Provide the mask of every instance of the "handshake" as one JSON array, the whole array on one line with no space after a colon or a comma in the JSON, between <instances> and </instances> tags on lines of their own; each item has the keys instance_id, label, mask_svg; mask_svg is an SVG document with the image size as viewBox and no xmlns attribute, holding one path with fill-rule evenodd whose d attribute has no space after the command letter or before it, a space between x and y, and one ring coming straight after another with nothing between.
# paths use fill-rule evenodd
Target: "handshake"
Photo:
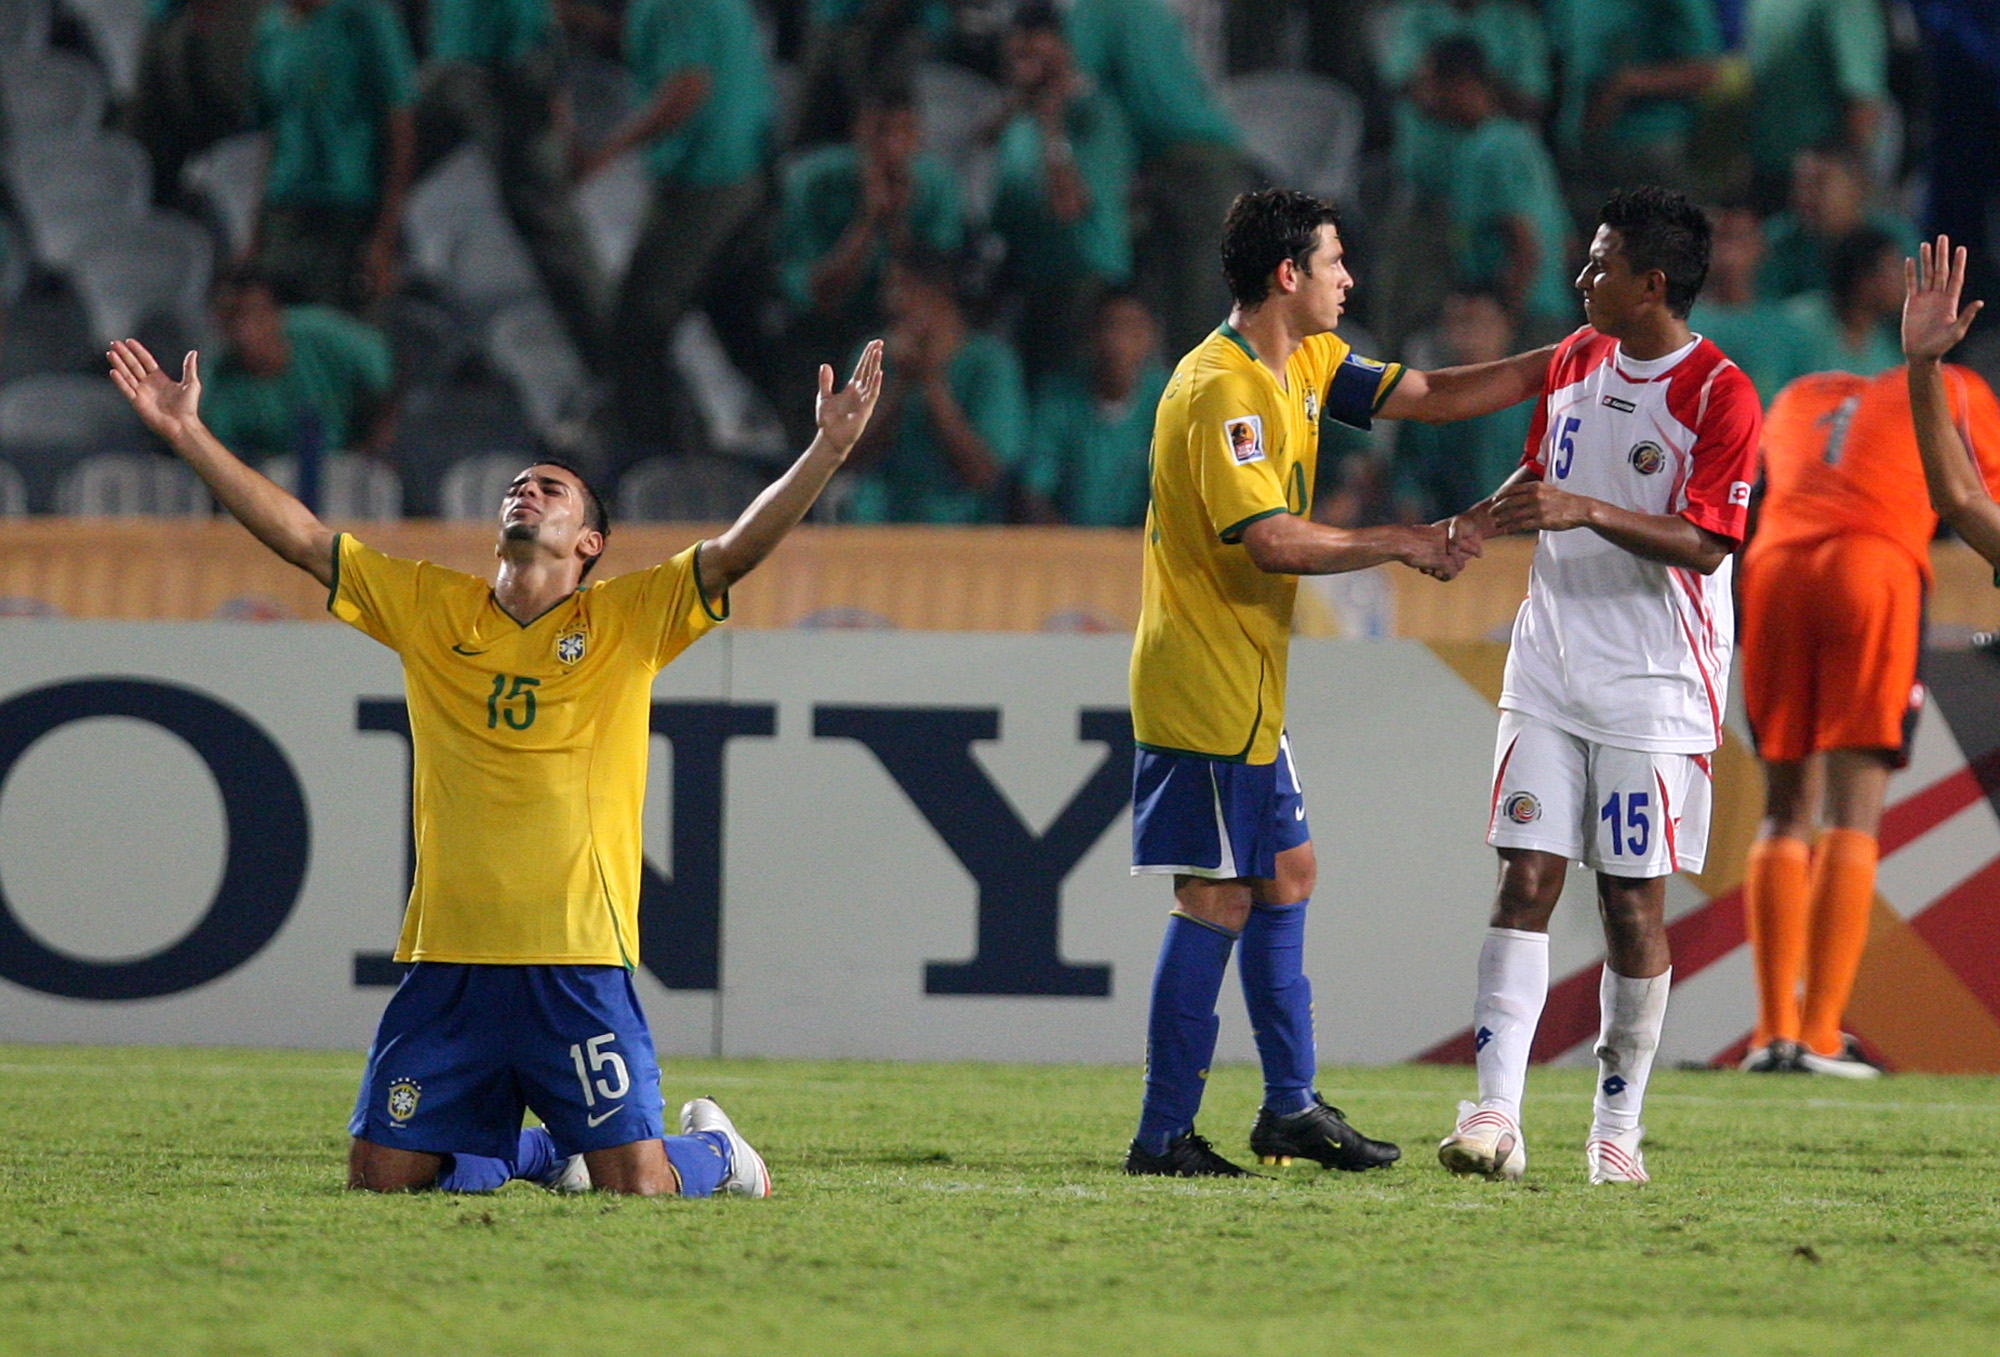
<instances>
[{"instance_id":1,"label":"handshake","mask_svg":"<svg viewBox=\"0 0 2000 1357\"><path fill-rule=\"evenodd\" d=\"M1483 555L1483 543L1489 537L1546 530L1561 531L1590 523L1590 501L1549 486L1541 481L1516 475L1490 497L1453 516L1429 525L1417 525L1399 530L1408 535L1399 558L1407 565L1444 582L1455 578L1469 560Z\"/></svg>"}]
</instances>

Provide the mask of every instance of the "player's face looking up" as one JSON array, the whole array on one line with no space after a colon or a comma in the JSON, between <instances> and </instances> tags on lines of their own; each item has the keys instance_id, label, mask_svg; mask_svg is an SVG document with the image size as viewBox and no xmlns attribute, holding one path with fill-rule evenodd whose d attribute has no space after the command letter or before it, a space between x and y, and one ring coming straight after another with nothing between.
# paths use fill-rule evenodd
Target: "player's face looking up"
<instances>
[{"instance_id":1,"label":"player's face looking up","mask_svg":"<svg viewBox=\"0 0 2000 1357\"><path fill-rule=\"evenodd\" d=\"M576 556L579 565L603 551L602 536L589 523L588 496L581 481L563 468L543 465L525 469L508 487L501 505L501 553L509 542L535 543L554 556Z\"/></svg>"},{"instance_id":2,"label":"player's face looking up","mask_svg":"<svg viewBox=\"0 0 2000 1357\"><path fill-rule=\"evenodd\" d=\"M1658 269L1635 274L1626 255L1621 234L1610 226L1599 226L1575 285L1584 299L1586 318L1597 331L1616 338L1624 335L1642 311L1650 295L1663 294L1665 279Z\"/></svg>"}]
</instances>

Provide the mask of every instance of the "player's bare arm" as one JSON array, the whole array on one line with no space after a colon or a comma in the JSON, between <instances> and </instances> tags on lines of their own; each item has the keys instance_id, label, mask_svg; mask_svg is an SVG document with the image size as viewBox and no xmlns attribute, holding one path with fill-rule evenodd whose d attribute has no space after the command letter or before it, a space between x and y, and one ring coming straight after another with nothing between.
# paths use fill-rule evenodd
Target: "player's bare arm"
<instances>
[{"instance_id":1,"label":"player's bare arm","mask_svg":"<svg viewBox=\"0 0 2000 1357\"><path fill-rule=\"evenodd\" d=\"M224 508L272 551L331 588L333 577L334 533L298 499L238 459L209 431L199 418L200 383L197 352L188 352L179 379L165 372L142 344L129 338L114 342L109 352L110 376L144 423L193 468Z\"/></svg>"},{"instance_id":2,"label":"player's bare arm","mask_svg":"<svg viewBox=\"0 0 2000 1357\"><path fill-rule=\"evenodd\" d=\"M1678 515L1642 513L1557 488L1529 474L1510 479L1493 498L1490 514L1494 532L1505 534L1589 528L1609 542L1643 559L1711 574L1727 559L1737 544Z\"/></svg>"},{"instance_id":3,"label":"player's bare arm","mask_svg":"<svg viewBox=\"0 0 2000 1357\"><path fill-rule=\"evenodd\" d=\"M1411 419L1428 423L1450 422L1490 413L1539 395L1556 347L1548 346L1492 362L1425 371L1409 369L1376 414L1387 419Z\"/></svg>"},{"instance_id":4,"label":"player's bare arm","mask_svg":"<svg viewBox=\"0 0 2000 1357\"><path fill-rule=\"evenodd\" d=\"M761 562L806 514L866 429L882 388L882 342L876 339L866 346L848 383L836 392L833 368L821 365L816 409L817 435L792 466L756 499L723 534L701 544L697 558L705 594L711 602L719 602L730 586Z\"/></svg>"},{"instance_id":5,"label":"player's bare arm","mask_svg":"<svg viewBox=\"0 0 2000 1357\"><path fill-rule=\"evenodd\" d=\"M1242 542L1254 565L1268 573L1310 575L1345 573L1391 562L1404 564L1440 579L1451 580L1463 566L1465 557L1444 525L1395 525L1354 529L1338 529L1284 512L1259 520L1244 530Z\"/></svg>"},{"instance_id":6,"label":"player's bare arm","mask_svg":"<svg viewBox=\"0 0 2000 1357\"><path fill-rule=\"evenodd\" d=\"M1951 247L1948 237L1941 235L1935 244L1920 244L1918 261L1905 261L1906 292L1902 322L1902 339L1916 436L1932 507L1969 544L1990 562L2000 565L2000 506L1993 501L1950 414L1941 365L1943 357L1962 340L1983 304L1977 300L1959 305L1967 264L1967 249Z\"/></svg>"}]
</instances>

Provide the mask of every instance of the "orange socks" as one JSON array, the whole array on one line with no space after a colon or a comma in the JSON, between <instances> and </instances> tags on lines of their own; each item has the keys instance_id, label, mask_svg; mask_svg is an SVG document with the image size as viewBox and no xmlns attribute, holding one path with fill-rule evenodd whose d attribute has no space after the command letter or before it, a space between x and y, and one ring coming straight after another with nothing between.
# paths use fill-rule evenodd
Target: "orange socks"
<instances>
[{"instance_id":1,"label":"orange socks","mask_svg":"<svg viewBox=\"0 0 2000 1357\"><path fill-rule=\"evenodd\" d=\"M1842 1050L1841 1022L1868 939L1879 850L1876 838L1855 829L1826 830L1816 846L1812 863L1810 951L1806 967L1806 994L1799 1039L1819 1055L1836 1055Z\"/></svg>"},{"instance_id":2,"label":"orange socks","mask_svg":"<svg viewBox=\"0 0 2000 1357\"><path fill-rule=\"evenodd\" d=\"M1798 1040L1800 1026L1798 988L1806 957L1807 922L1813 895L1809 848L1803 840L1787 837L1759 838L1750 849L1743 888L1746 919L1759 995L1759 1015L1752 1046L1761 1048L1775 1039Z\"/></svg>"}]
</instances>

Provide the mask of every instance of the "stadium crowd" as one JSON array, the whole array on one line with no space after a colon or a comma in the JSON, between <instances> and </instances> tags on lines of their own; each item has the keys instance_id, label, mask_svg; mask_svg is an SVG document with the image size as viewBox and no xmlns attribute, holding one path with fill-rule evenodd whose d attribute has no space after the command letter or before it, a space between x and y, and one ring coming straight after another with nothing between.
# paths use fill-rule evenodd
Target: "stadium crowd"
<instances>
[{"instance_id":1,"label":"stadium crowd","mask_svg":"<svg viewBox=\"0 0 2000 1357\"><path fill-rule=\"evenodd\" d=\"M333 515L484 517L525 453L561 455L594 474L632 518L731 516L811 430L814 366L847 370L868 336L888 341L883 408L820 512L842 522L1137 524L1153 413L1171 366L1228 312L1214 244L1228 203L1245 187L1282 182L1336 200L1358 285L1341 334L1360 349L1425 364L1483 361L1564 334L1581 322L1573 285L1585 229L1609 188L1641 181L1681 188L1709 204L1717 229L1712 278L1691 323L1745 368L1767 403L1793 377L1833 367L1866 376L1896 365L1902 263L1922 233L1945 231L1972 248L1972 295L1995 291L1988 218L2000 177L2000 16L1978 0L575 0L0 0L0 511L206 511L200 494L171 494L141 430L99 376L105 345L133 333L159 353L206 349L208 419L226 442ZM1487 492L1518 461L1529 405L1462 423L1327 431L1315 514L1335 524L1430 520ZM2000 347L1976 330L1964 361L1999 377Z\"/></svg>"}]
</instances>

